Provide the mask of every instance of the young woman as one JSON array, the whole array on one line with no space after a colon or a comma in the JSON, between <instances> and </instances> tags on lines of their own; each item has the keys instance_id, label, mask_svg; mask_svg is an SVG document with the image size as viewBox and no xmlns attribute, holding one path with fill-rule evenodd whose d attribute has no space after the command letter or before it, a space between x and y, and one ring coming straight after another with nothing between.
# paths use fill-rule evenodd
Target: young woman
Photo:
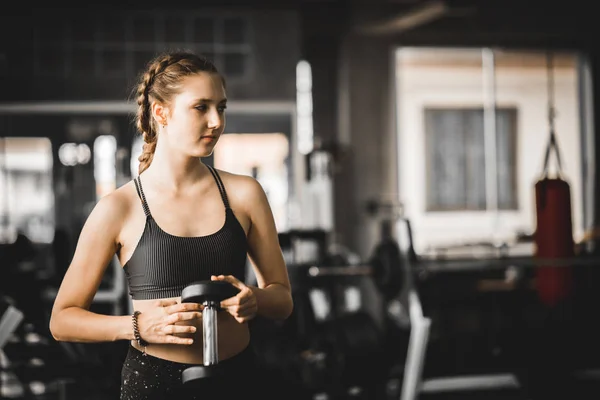
<instances>
[{"instance_id":1,"label":"young woman","mask_svg":"<svg viewBox=\"0 0 600 400\"><path fill-rule=\"evenodd\" d=\"M203 163L202 158L211 155L225 127L226 92L224 79L209 60L190 52L170 52L159 56L150 62L138 85L136 124L145 141L138 177L99 200L82 229L73 258L62 282L53 306L50 328L55 340L77 342L132 341L122 371L121 400L156 399L204 399L214 395L221 399L253 394L251 387L261 392L255 383L261 379L256 376L247 321L258 315L268 318L285 319L291 314L293 306L289 279L279 243L274 219L266 196L260 184L253 177L217 170ZM180 302L180 294L185 286L198 280L218 280L228 282L240 290L238 294L221 302L223 310L218 313L218 361L229 369L226 377L218 379L204 378L200 386L192 389L182 383L182 372L185 368L203 363L201 305ZM93 313L89 309L106 267L116 253L125 270L135 315L116 316ZM244 279L247 258L251 262L256 276L257 287L246 285Z\"/></svg>"}]
</instances>

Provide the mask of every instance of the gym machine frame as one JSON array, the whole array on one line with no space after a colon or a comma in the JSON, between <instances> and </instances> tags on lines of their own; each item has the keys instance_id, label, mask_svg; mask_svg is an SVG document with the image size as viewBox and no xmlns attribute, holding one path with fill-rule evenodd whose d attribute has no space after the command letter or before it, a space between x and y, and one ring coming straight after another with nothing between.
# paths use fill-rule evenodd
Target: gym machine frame
<instances>
[{"instance_id":1,"label":"gym machine frame","mask_svg":"<svg viewBox=\"0 0 600 400\"><path fill-rule=\"evenodd\" d=\"M405 305L409 312L410 330L408 349L407 355L405 360L400 400L417 400L422 384L422 375L431 324L431 319L424 316L421 302L413 281L414 265L416 258L413 245L413 237L410 222L407 218L399 217L396 221L402 223L404 230L396 226L396 232L407 240L407 250L400 253L400 262L407 267L402 269L403 273L404 284L398 296L399 300ZM352 265L350 266L328 266L324 267L312 266L308 268L308 277L341 276L369 276L373 274L373 267L369 265Z\"/></svg>"}]
</instances>

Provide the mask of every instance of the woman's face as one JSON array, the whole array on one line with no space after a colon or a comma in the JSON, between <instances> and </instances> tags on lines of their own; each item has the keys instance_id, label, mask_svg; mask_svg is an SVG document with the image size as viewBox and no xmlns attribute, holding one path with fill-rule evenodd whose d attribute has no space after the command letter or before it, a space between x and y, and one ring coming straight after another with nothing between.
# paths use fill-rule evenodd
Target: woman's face
<instances>
[{"instance_id":1,"label":"woman's face","mask_svg":"<svg viewBox=\"0 0 600 400\"><path fill-rule=\"evenodd\" d=\"M225 128L225 121L226 95L221 77L216 74L205 72L183 78L180 93L173 98L165 131L170 147L192 157L206 157L211 155L217 142Z\"/></svg>"}]
</instances>

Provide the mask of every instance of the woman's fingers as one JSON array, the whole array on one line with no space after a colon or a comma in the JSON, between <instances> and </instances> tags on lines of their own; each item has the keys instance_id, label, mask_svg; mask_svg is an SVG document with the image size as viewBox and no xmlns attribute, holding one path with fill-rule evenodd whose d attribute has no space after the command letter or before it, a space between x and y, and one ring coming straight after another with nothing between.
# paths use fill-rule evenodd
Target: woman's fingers
<instances>
[{"instance_id":1,"label":"woman's fingers","mask_svg":"<svg viewBox=\"0 0 600 400\"><path fill-rule=\"evenodd\" d=\"M195 333L197 329L195 326L189 325L166 325L163 329L164 333L169 335L187 333Z\"/></svg>"},{"instance_id":2,"label":"woman's fingers","mask_svg":"<svg viewBox=\"0 0 600 400\"><path fill-rule=\"evenodd\" d=\"M166 307L177 304L177 300L175 299L160 299L155 302L157 307Z\"/></svg>"},{"instance_id":3,"label":"woman's fingers","mask_svg":"<svg viewBox=\"0 0 600 400\"><path fill-rule=\"evenodd\" d=\"M184 338L176 336L170 335L166 335L168 336L164 336L164 343L172 344L176 344L189 345L193 344L193 339L189 338Z\"/></svg>"},{"instance_id":4,"label":"woman's fingers","mask_svg":"<svg viewBox=\"0 0 600 400\"><path fill-rule=\"evenodd\" d=\"M170 314L189 311L197 311L202 309L203 308L202 304L196 303L191 303L178 303L171 305L169 305L166 309L167 313Z\"/></svg>"},{"instance_id":5,"label":"woman's fingers","mask_svg":"<svg viewBox=\"0 0 600 400\"><path fill-rule=\"evenodd\" d=\"M226 308L233 306L241 305L246 304L250 304L254 303L250 300L255 300L255 297L251 290L248 287L244 286L237 295L234 296L227 299L222 300L220 303L221 307Z\"/></svg>"},{"instance_id":6,"label":"woman's fingers","mask_svg":"<svg viewBox=\"0 0 600 400\"><path fill-rule=\"evenodd\" d=\"M244 309L240 309L237 314L239 318L240 317L245 319L249 319L251 318L256 314L254 309L250 308L246 308Z\"/></svg>"},{"instance_id":7,"label":"woman's fingers","mask_svg":"<svg viewBox=\"0 0 600 400\"><path fill-rule=\"evenodd\" d=\"M247 286L241 281L235 277L231 275L213 275L212 277L211 275L211 280L216 281L214 280L224 281L229 283L240 290L241 290Z\"/></svg>"},{"instance_id":8,"label":"woman's fingers","mask_svg":"<svg viewBox=\"0 0 600 400\"><path fill-rule=\"evenodd\" d=\"M179 312L171 314L167 319L167 324L171 325L172 324L183 321L187 321L196 319L200 319L202 317L202 313L198 311L191 311L187 312Z\"/></svg>"},{"instance_id":9,"label":"woman's fingers","mask_svg":"<svg viewBox=\"0 0 600 400\"><path fill-rule=\"evenodd\" d=\"M244 303L227 306L227 310L236 314L238 314L244 312L248 310L252 310L251 311L255 309L255 305L254 302L248 301Z\"/></svg>"}]
</instances>

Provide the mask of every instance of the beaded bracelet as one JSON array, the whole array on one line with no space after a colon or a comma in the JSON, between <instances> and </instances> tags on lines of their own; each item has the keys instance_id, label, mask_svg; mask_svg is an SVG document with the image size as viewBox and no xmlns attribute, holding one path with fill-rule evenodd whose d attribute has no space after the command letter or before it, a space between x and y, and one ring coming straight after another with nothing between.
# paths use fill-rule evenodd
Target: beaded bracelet
<instances>
[{"instance_id":1,"label":"beaded bracelet","mask_svg":"<svg viewBox=\"0 0 600 400\"><path fill-rule=\"evenodd\" d=\"M141 311L137 310L132 315L132 321L134 337L137 342L139 346L144 348L144 352L145 354L145 349L149 344L149 343L142 339L139 330L137 321L138 317L141 313Z\"/></svg>"}]
</instances>

